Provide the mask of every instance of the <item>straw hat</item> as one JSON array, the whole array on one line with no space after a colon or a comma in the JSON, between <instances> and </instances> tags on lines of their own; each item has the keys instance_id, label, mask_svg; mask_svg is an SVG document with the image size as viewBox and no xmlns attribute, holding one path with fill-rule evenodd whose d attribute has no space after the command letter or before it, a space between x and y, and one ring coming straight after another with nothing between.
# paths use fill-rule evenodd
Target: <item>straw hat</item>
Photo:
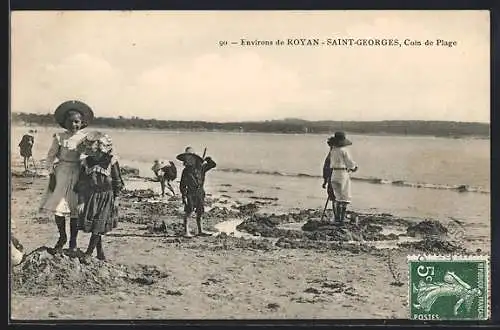
<instances>
[{"instance_id":1,"label":"straw hat","mask_svg":"<svg viewBox=\"0 0 500 330\"><path fill-rule=\"evenodd\" d=\"M82 117L82 128L87 126L93 120L94 116L93 110L86 104L80 101L76 100L70 100L72 101L67 101L58 106L54 114L55 119L61 127L66 128L64 125L68 111L76 111L80 113Z\"/></svg>"},{"instance_id":2,"label":"straw hat","mask_svg":"<svg viewBox=\"0 0 500 330\"><path fill-rule=\"evenodd\" d=\"M329 138L328 141L327 139L328 144L332 145L336 147L342 147L352 145L352 142L348 139L346 137L345 132L339 131L341 132L335 132L334 136Z\"/></svg>"},{"instance_id":3,"label":"straw hat","mask_svg":"<svg viewBox=\"0 0 500 330\"><path fill-rule=\"evenodd\" d=\"M195 160L200 162L201 163L203 162L203 158L200 156L192 152L187 151L176 156L176 160L177 159L180 161L185 162L187 158L193 157ZM189 150L187 147L186 150Z\"/></svg>"}]
</instances>

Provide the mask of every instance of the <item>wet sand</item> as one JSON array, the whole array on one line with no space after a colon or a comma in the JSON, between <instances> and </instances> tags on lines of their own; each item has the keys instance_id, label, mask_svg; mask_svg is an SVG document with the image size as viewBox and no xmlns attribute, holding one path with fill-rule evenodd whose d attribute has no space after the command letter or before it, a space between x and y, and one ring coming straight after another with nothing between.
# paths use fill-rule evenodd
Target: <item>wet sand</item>
<instances>
[{"instance_id":1,"label":"wet sand","mask_svg":"<svg viewBox=\"0 0 500 330\"><path fill-rule=\"evenodd\" d=\"M38 214L38 205L48 181L46 177L26 177L19 174L21 170L18 164L13 166L11 212L17 228L14 232L28 254L26 261L12 270L11 318L16 319L192 319L375 318L407 318L407 255L431 251L459 251L458 245L434 237L416 245L418 229L433 230L438 227L429 224L407 230L416 223L386 215L350 214L349 222L343 228L320 222L321 210L301 210L292 214L270 215L259 213L260 206L268 202L265 197L256 199L250 204L237 203L224 196L208 196L207 201L206 228L217 233L211 237L185 238L178 236L182 229L182 204L179 197L161 198L150 190L126 190L120 199L120 221L118 227L103 238L107 262L93 259L90 265L81 264L77 257L51 255L43 246L53 246L59 236L53 219ZM79 233L78 247L86 250L89 234ZM133 178L134 182L140 181L152 185L147 179ZM195 232L195 221L193 217L190 228ZM135 185L126 180L127 189ZM391 249L380 249L385 244Z\"/></svg>"}]
</instances>

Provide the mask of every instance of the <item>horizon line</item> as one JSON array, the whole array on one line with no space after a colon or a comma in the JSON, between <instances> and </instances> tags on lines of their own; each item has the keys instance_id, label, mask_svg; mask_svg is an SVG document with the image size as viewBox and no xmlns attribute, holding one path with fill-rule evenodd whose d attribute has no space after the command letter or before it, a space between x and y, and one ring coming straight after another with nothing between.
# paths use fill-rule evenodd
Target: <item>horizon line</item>
<instances>
[{"instance_id":1,"label":"horizon line","mask_svg":"<svg viewBox=\"0 0 500 330\"><path fill-rule=\"evenodd\" d=\"M234 121L217 121L190 119L169 119L147 118L136 116L124 117L126 116L118 115L113 117L97 116L93 119L121 119L119 118L130 120L134 119L143 120L150 120L172 122L196 122L229 124L232 123L262 123L272 121L298 121L314 123L317 122L432 122L474 124L484 124L491 125L491 121L488 122L474 121L446 120L416 119L390 119L368 120L341 120L319 119L313 120L291 117L287 117L279 119L242 120ZM42 115L40 116L54 115L51 113L38 113L17 111L10 114Z\"/></svg>"}]
</instances>

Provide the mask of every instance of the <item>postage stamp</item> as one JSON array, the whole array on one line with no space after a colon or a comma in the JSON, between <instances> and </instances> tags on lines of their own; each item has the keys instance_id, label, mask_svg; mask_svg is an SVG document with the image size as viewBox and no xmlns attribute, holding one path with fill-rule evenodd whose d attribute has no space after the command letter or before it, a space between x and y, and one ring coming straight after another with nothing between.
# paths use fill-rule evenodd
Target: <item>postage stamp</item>
<instances>
[{"instance_id":1,"label":"postage stamp","mask_svg":"<svg viewBox=\"0 0 500 330\"><path fill-rule=\"evenodd\" d=\"M471 256L413 255L408 257L409 275L409 305L410 319L419 320L487 320L489 316L489 256Z\"/></svg>"}]
</instances>

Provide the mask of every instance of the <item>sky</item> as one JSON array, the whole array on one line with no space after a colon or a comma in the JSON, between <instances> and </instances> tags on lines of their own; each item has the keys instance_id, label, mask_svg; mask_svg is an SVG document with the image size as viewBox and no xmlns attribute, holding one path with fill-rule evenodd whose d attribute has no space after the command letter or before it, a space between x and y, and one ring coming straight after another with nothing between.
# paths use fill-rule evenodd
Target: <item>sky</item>
<instances>
[{"instance_id":1,"label":"sky","mask_svg":"<svg viewBox=\"0 0 500 330\"><path fill-rule=\"evenodd\" d=\"M134 116L170 120L201 120L218 122L291 118L311 120L446 120L476 122L490 122L490 55L489 13L485 11L226 11L91 11L22 11L11 14L11 112L50 113L65 100L78 99L90 105L98 117ZM439 39L458 42L454 47L440 46L333 46L323 45L312 47L286 45L286 39L367 38L432 41ZM232 45L230 41L239 42L243 38L249 40L285 40L285 46L250 46ZM219 41L228 41L229 45L221 46Z\"/></svg>"}]
</instances>

